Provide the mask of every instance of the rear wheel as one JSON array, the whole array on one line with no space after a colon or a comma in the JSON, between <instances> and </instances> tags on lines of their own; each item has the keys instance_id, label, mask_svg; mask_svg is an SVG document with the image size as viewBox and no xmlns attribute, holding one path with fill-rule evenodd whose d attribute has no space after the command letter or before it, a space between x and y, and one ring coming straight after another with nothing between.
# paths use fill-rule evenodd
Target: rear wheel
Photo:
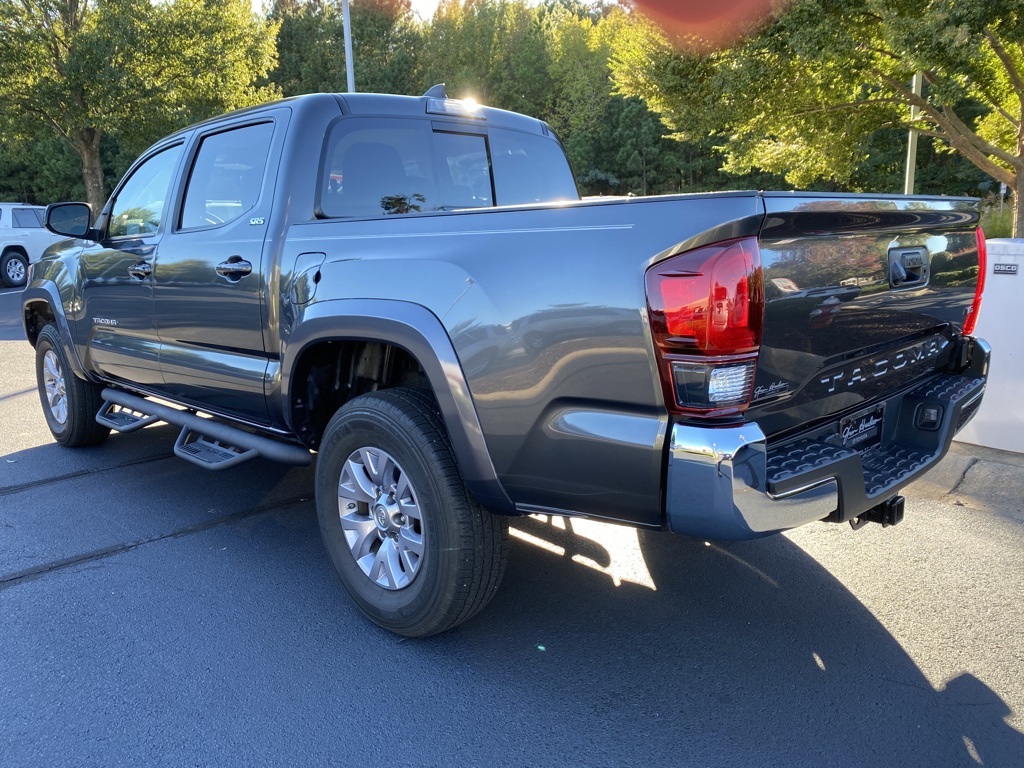
<instances>
[{"instance_id":1,"label":"rear wheel","mask_svg":"<svg viewBox=\"0 0 1024 768\"><path fill-rule=\"evenodd\" d=\"M69 447L82 447L101 443L108 437L110 430L96 422L95 417L103 403L100 386L77 377L69 366L58 330L52 325L46 325L39 334L36 344L36 370L39 395L47 425L56 441Z\"/></svg>"},{"instance_id":2,"label":"rear wheel","mask_svg":"<svg viewBox=\"0 0 1024 768\"><path fill-rule=\"evenodd\" d=\"M28 265L28 260L26 256L20 252L11 250L5 253L0 258L0 279L5 287L21 287L25 285L27 279Z\"/></svg>"},{"instance_id":3,"label":"rear wheel","mask_svg":"<svg viewBox=\"0 0 1024 768\"><path fill-rule=\"evenodd\" d=\"M474 501L459 472L434 399L419 390L394 389L356 397L335 414L325 432L318 458L316 487L319 519L324 543L345 588L364 614L381 626L407 637L422 637L443 632L470 618L488 603L498 588L506 563L508 543L507 519L489 513Z\"/></svg>"}]
</instances>

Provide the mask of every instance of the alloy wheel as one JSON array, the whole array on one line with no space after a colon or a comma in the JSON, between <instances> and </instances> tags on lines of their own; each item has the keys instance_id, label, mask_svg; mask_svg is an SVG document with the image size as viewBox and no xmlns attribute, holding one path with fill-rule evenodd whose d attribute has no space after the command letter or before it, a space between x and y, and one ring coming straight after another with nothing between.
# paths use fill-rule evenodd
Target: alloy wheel
<instances>
[{"instance_id":1,"label":"alloy wheel","mask_svg":"<svg viewBox=\"0 0 1024 768\"><path fill-rule=\"evenodd\" d=\"M392 456L379 448L363 447L352 452L343 465L338 487L339 516L346 542L356 562L364 574L377 585L392 591L407 588L418 575L424 551L424 525L416 493L405 471Z\"/></svg>"},{"instance_id":2,"label":"alloy wheel","mask_svg":"<svg viewBox=\"0 0 1024 768\"><path fill-rule=\"evenodd\" d=\"M56 422L62 425L67 422L68 414L68 405L65 378L58 357L52 349L46 351L43 361L43 377L47 403L51 413Z\"/></svg>"}]
</instances>

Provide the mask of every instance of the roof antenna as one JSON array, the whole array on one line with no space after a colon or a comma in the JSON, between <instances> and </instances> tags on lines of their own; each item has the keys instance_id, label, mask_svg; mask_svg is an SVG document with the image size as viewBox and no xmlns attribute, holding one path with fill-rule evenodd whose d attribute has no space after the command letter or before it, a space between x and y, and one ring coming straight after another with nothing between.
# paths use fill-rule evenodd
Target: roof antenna
<instances>
[{"instance_id":1,"label":"roof antenna","mask_svg":"<svg viewBox=\"0 0 1024 768\"><path fill-rule=\"evenodd\" d=\"M434 98L449 99L448 95L446 91L444 82L433 86L424 93L423 98Z\"/></svg>"}]
</instances>

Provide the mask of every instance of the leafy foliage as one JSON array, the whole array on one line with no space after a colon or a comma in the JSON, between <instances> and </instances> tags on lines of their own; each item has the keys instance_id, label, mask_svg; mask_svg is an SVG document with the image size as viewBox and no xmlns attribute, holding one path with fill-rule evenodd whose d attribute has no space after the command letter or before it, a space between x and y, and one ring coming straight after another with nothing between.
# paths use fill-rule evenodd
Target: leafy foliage
<instances>
[{"instance_id":1,"label":"leafy foliage","mask_svg":"<svg viewBox=\"0 0 1024 768\"><path fill-rule=\"evenodd\" d=\"M955 152L991 177L1016 189L1018 201L1024 194L1024 5L1018 0L928 0L923 3L909 0L796 0L776 10L772 23L758 34L729 49L703 54L686 53L654 27L638 27L629 45L615 53L615 81L624 92L643 97L685 137L724 134L725 170L742 173L757 168L784 174L788 183L804 187L822 181L850 184L870 161L879 129L913 127L937 142L936 149ZM918 97L908 85L916 71L924 72L925 91ZM1024 208L1018 206L1016 230L1024 235ZM911 105L920 111L911 122ZM979 179L967 188L978 189Z\"/></svg>"},{"instance_id":2,"label":"leafy foliage","mask_svg":"<svg viewBox=\"0 0 1024 768\"><path fill-rule=\"evenodd\" d=\"M286 96L315 92L338 92L346 89L346 65L344 49L344 27L340 3L299 3L294 0L277 0L270 16L280 24L277 38L278 64L270 78ZM357 90L381 93L408 93L421 81L419 52L423 43L421 26L413 18L408 0L360 0L351 4L356 82Z\"/></svg>"},{"instance_id":3,"label":"leafy foliage","mask_svg":"<svg viewBox=\"0 0 1024 768\"><path fill-rule=\"evenodd\" d=\"M907 0L794 0L756 35L727 50L689 55L629 5L609 0L443 0L432 20L420 21L411 13L409 0L351 0L356 84L359 91L420 94L437 82L446 82L450 94L541 117L562 137L583 194L649 194L743 188L793 188L891 192L901 190L911 93L905 84L918 68L928 73L917 126L924 130L918 156L919 192L992 194L993 177L1020 183L1022 91L1013 74L1022 70L1021 0L925 0L924 4ZM344 32L340 0L275 0L266 19L254 15L246 0L0 0L0 197L46 202L86 195L95 206L143 147L177 128L221 112L284 95L345 90Z\"/></svg>"},{"instance_id":4,"label":"leafy foliage","mask_svg":"<svg viewBox=\"0 0 1024 768\"><path fill-rule=\"evenodd\" d=\"M432 83L445 82L453 95L472 96L482 103L535 115L546 115L554 82L550 71L551 57L550 46L552 30L551 16L544 7L533 7L520 0L443 0L434 17L424 44L423 55L426 80Z\"/></svg>"},{"instance_id":5,"label":"leafy foliage","mask_svg":"<svg viewBox=\"0 0 1024 768\"><path fill-rule=\"evenodd\" d=\"M106 193L102 155L105 136L114 136L125 153L134 155L151 142L177 128L232 108L258 103L277 93L273 87L256 87L255 82L269 72L276 57L271 25L254 15L245 0L173 0L159 4L143 0L0 0L0 108L14 137L37 140L51 131L80 157L83 184L90 203L98 208Z\"/></svg>"}]
</instances>

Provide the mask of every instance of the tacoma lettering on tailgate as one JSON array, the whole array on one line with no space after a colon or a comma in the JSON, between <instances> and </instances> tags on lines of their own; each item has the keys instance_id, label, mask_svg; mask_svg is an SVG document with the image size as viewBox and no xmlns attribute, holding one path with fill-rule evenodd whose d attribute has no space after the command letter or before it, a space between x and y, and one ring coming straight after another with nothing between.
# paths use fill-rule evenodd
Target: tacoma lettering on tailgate
<instances>
[{"instance_id":1,"label":"tacoma lettering on tailgate","mask_svg":"<svg viewBox=\"0 0 1024 768\"><path fill-rule=\"evenodd\" d=\"M948 341L940 337L934 337L894 352L861 361L845 370L822 377L819 382L828 387L827 392L833 393L842 386L851 387L859 383L881 378L893 372L902 370L908 366L915 366L938 357L948 345Z\"/></svg>"}]
</instances>

